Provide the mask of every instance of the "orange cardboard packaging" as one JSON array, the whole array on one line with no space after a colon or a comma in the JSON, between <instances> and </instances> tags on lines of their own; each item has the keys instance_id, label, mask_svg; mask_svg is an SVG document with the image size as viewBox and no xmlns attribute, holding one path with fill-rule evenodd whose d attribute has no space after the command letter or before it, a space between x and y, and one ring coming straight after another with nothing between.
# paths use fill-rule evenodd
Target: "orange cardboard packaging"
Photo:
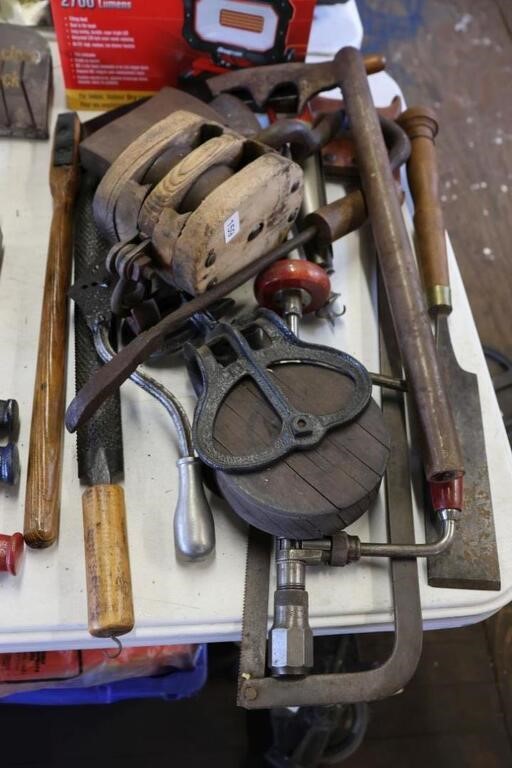
<instances>
[{"instance_id":1,"label":"orange cardboard packaging","mask_svg":"<svg viewBox=\"0 0 512 768\"><path fill-rule=\"evenodd\" d=\"M69 108L102 110L117 106L154 93L166 85L176 86L180 79L200 78L232 66L249 66L292 60L303 60L306 52L315 0L52 0L52 10L57 36Z\"/></svg>"}]
</instances>

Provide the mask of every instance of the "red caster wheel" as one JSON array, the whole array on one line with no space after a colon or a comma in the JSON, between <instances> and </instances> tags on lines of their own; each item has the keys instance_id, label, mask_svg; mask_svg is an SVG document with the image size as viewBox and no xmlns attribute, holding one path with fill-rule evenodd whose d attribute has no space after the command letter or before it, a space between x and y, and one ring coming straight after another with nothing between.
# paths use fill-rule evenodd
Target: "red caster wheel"
<instances>
[{"instance_id":1,"label":"red caster wheel","mask_svg":"<svg viewBox=\"0 0 512 768\"><path fill-rule=\"evenodd\" d=\"M328 302L331 292L330 279L323 268L312 262L301 259L284 259L276 262L263 272L259 274L255 281L254 288L255 296L259 304L275 311L279 312L283 307L284 298L288 292L300 292L303 314L315 312Z\"/></svg>"}]
</instances>

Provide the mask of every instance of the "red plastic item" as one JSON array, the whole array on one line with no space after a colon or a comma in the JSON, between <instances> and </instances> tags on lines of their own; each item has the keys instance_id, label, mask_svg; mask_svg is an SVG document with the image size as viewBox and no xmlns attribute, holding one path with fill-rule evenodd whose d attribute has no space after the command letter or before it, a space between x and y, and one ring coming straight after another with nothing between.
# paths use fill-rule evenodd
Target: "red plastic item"
<instances>
[{"instance_id":1,"label":"red plastic item","mask_svg":"<svg viewBox=\"0 0 512 768\"><path fill-rule=\"evenodd\" d=\"M430 491L433 508L437 512L446 509L452 509L463 510L463 476L450 481L435 483L430 483Z\"/></svg>"},{"instance_id":2,"label":"red plastic item","mask_svg":"<svg viewBox=\"0 0 512 768\"><path fill-rule=\"evenodd\" d=\"M315 0L150 0L51 0L52 13L59 47L69 109L106 110L154 93L166 86L176 86L180 75L193 71L198 75L218 72L215 63L221 60L229 67L258 63L271 63L280 59L287 60L290 54L296 62L304 59L315 5Z\"/></svg>"},{"instance_id":3,"label":"red plastic item","mask_svg":"<svg viewBox=\"0 0 512 768\"><path fill-rule=\"evenodd\" d=\"M0 534L0 572L7 572L16 575L24 550L24 539L22 534L18 532L11 535Z\"/></svg>"},{"instance_id":4,"label":"red plastic item","mask_svg":"<svg viewBox=\"0 0 512 768\"><path fill-rule=\"evenodd\" d=\"M330 279L323 268L311 262L301 259L283 259L276 262L266 270L259 274L254 285L254 293L259 304L279 312L280 307L278 299L278 294L283 291L300 289L306 292L310 298L309 303L302 308L304 313L315 312L327 303L331 292Z\"/></svg>"},{"instance_id":5,"label":"red plastic item","mask_svg":"<svg viewBox=\"0 0 512 768\"><path fill-rule=\"evenodd\" d=\"M0 654L0 699L11 694L33 691L40 689L76 689L109 684L132 678L166 675L170 670L189 670L194 668L200 646L189 644L171 646L160 646L124 648L116 658L110 658L104 649L72 650L68 651L42 651Z\"/></svg>"}]
</instances>

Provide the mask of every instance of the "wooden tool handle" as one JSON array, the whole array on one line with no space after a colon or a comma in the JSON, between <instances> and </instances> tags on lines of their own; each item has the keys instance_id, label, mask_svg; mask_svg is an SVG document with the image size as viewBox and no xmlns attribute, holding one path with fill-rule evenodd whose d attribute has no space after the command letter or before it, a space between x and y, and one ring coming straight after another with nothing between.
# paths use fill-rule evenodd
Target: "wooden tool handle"
<instances>
[{"instance_id":1,"label":"wooden tool handle","mask_svg":"<svg viewBox=\"0 0 512 768\"><path fill-rule=\"evenodd\" d=\"M42 309L31 426L25 507L24 534L26 542L31 547L40 548L49 546L57 540L59 526L61 474L66 375L68 304L67 292L70 284L72 255L72 201L59 199L55 204L51 227Z\"/></svg>"},{"instance_id":2,"label":"wooden tool handle","mask_svg":"<svg viewBox=\"0 0 512 768\"><path fill-rule=\"evenodd\" d=\"M319 208L304 218L303 227L313 226L317 230L314 242L317 248L323 248L340 238L361 227L367 218L367 209L362 190L354 190L341 199L325 205Z\"/></svg>"},{"instance_id":3,"label":"wooden tool handle","mask_svg":"<svg viewBox=\"0 0 512 768\"><path fill-rule=\"evenodd\" d=\"M380 72L385 69L386 65L386 59L384 55L378 54L370 54L365 56L364 57L364 64L367 74L369 75Z\"/></svg>"},{"instance_id":4,"label":"wooden tool handle","mask_svg":"<svg viewBox=\"0 0 512 768\"><path fill-rule=\"evenodd\" d=\"M303 219L303 227L312 226L317 230L314 243L317 248L322 248L358 229L363 225L367 218L368 212L364 195L362 191L357 189L350 192L342 198L334 201L321 207ZM396 183L397 195L402 205L403 199L403 192L400 183Z\"/></svg>"},{"instance_id":5,"label":"wooden tool handle","mask_svg":"<svg viewBox=\"0 0 512 768\"><path fill-rule=\"evenodd\" d=\"M398 119L398 123L407 133L411 141L411 155L407 165L408 179L415 207L414 220L418 258L430 311L434 314L439 311L447 312L451 311L451 301L444 221L439 199L439 176L436 151L434 141L438 128L434 112L427 108L418 107L406 110Z\"/></svg>"},{"instance_id":6,"label":"wooden tool handle","mask_svg":"<svg viewBox=\"0 0 512 768\"><path fill-rule=\"evenodd\" d=\"M96 637L111 637L130 632L134 624L134 616L123 488L117 485L98 485L86 489L82 497L88 610L88 627L90 634Z\"/></svg>"}]
</instances>

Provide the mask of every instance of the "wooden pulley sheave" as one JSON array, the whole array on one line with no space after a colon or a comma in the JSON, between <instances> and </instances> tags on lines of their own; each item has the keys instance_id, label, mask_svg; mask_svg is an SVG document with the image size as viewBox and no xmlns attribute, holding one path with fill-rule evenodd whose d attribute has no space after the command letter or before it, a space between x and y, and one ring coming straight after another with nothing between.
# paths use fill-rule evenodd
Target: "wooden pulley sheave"
<instances>
[{"instance_id":1,"label":"wooden pulley sheave","mask_svg":"<svg viewBox=\"0 0 512 768\"><path fill-rule=\"evenodd\" d=\"M389 439L380 410L371 397L371 378L362 364L344 352L299 340L299 318L324 306L331 295L330 278L320 266L300 259L282 259L258 275L254 288L258 303L266 307L252 316L239 318L234 324L219 323L209 331L202 346L184 348L189 370L198 399L194 420L194 445L203 462L214 469L218 487L234 511L248 523L275 536L297 539L330 535L355 521L369 509L377 494L389 456ZM269 309L275 310L286 319L285 323Z\"/></svg>"},{"instance_id":2,"label":"wooden pulley sheave","mask_svg":"<svg viewBox=\"0 0 512 768\"><path fill-rule=\"evenodd\" d=\"M303 194L303 173L298 165L262 143L244 137L214 121L186 111L178 111L157 123L128 146L115 160L99 184L94 201L94 216L101 230L115 243L110 263L116 263L115 256L123 245L125 255L142 244L143 255L165 280L193 295L199 294L236 272L284 240L299 211Z\"/></svg>"}]
</instances>

